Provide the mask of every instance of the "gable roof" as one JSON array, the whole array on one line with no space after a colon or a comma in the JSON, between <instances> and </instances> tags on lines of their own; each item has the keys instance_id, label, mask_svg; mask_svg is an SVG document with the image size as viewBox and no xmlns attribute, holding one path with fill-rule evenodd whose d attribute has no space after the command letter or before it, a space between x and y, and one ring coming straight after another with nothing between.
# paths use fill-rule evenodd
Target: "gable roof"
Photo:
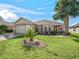
<instances>
[{"instance_id":1,"label":"gable roof","mask_svg":"<svg viewBox=\"0 0 79 59\"><path fill-rule=\"evenodd\" d=\"M58 25L62 25L62 23L52 21L46 20L41 20L34 22L39 25L47 24Z\"/></svg>"},{"instance_id":2,"label":"gable roof","mask_svg":"<svg viewBox=\"0 0 79 59\"><path fill-rule=\"evenodd\" d=\"M21 20L25 20L27 22L31 23L33 21L30 21L22 17L20 17L15 23L19 22Z\"/></svg>"}]
</instances>

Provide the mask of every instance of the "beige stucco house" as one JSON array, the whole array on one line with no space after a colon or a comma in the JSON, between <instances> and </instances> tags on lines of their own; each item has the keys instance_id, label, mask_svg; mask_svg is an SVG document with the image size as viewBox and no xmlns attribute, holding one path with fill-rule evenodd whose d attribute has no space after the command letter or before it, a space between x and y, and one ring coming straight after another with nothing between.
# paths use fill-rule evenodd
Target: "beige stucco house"
<instances>
[{"instance_id":1,"label":"beige stucco house","mask_svg":"<svg viewBox=\"0 0 79 59\"><path fill-rule=\"evenodd\" d=\"M41 30L41 32L46 31L51 31L55 30L58 31L62 28L63 30L63 26L62 25L64 24L60 23L47 20L42 20L34 22L28 20L22 17L20 18L14 23L10 23L6 22L1 18L0 19L0 24L2 25L6 25L7 26L9 30L14 30L14 32L19 33L28 33L26 31L31 27L36 28L34 29L38 29L36 30L40 32Z\"/></svg>"},{"instance_id":2,"label":"beige stucco house","mask_svg":"<svg viewBox=\"0 0 79 59\"><path fill-rule=\"evenodd\" d=\"M50 21L46 20L42 20L34 22L32 22L26 19L21 17L21 18L16 21L15 24L15 32L20 33L26 33L27 30L31 27L35 28L36 29L40 32L41 31L53 31L54 30L59 31L60 29L61 27L62 29L62 24L57 22Z\"/></svg>"}]
</instances>

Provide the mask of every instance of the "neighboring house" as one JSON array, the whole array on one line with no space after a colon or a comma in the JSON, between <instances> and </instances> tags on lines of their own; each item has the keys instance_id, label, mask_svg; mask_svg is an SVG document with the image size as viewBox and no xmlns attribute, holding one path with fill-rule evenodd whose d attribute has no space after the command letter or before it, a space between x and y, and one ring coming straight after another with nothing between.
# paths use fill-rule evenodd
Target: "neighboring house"
<instances>
[{"instance_id":1,"label":"neighboring house","mask_svg":"<svg viewBox=\"0 0 79 59\"><path fill-rule=\"evenodd\" d=\"M15 24L11 23L4 21L4 20L0 15L0 25L6 25L8 28L8 30L14 30L14 25Z\"/></svg>"},{"instance_id":2,"label":"neighboring house","mask_svg":"<svg viewBox=\"0 0 79 59\"><path fill-rule=\"evenodd\" d=\"M79 23L74 25L70 27L69 28L69 32L75 33L79 33Z\"/></svg>"},{"instance_id":3,"label":"neighboring house","mask_svg":"<svg viewBox=\"0 0 79 59\"><path fill-rule=\"evenodd\" d=\"M36 28L34 29L38 29L36 30L40 32L47 31L55 31L53 30L58 31L61 29L63 30L63 24L61 23L51 21L47 20L42 20L34 22L28 20L22 17L17 20L14 24L12 23L5 22L0 16L0 25L6 25L7 26L9 30L13 30L17 33L26 33L27 30L31 27Z\"/></svg>"}]
</instances>

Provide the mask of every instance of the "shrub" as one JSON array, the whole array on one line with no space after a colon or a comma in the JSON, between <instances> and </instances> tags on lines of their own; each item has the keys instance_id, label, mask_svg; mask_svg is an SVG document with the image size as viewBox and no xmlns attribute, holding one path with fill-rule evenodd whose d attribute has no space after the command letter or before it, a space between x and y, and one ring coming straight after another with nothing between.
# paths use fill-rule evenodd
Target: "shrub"
<instances>
[{"instance_id":1,"label":"shrub","mask_svg":"<svg viewBox=\"0 0 79 59\"><path fill-rule=\"evenodd\" d=\"M8 27L4 25L0 25L0 34L3 34L7 32L5 31L9 28Z\"/></svg>"},{"instance_id":2,"label":"shrub","mask_svg":"<svg viewBox=\"0 0 79 59\"><path fill-rule=\"evenodd\" d=\"M53 35L56 35L57 33L57 31L51 31L52 36Z\"/></svg>"},{"instance_id":3,"label":"shrub","mask_svg":"<svg viewBox=\"0 0 79 59\"><path fill-rule=\"evenodd\" d=\"M36 33L34 29L33 28L29 28L31 29L28 29L26 34L28 38L29 36L31 42L32 40L33 42L33 38L36 36Z\"/></svg>"}]
</instances>

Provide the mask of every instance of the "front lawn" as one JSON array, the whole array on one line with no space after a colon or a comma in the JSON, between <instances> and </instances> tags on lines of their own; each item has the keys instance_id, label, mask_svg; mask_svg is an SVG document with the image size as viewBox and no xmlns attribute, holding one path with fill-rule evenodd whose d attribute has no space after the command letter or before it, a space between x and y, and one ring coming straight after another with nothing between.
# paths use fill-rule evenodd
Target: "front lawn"
<instances>
[{"instance_id":1,"label":"front lawn","mask_svg":"<svg viewBox=\"0 0 79 59\"><path fill-rule=\"evenodd\" d=\"M23 47L22 44L22 40L26 39L22 37L19 38L11 39L5 41L1 41L0 44L0 59L79 59L79 43L78 38L79 40L79 34L74 34L74 35L67 37L61 37L47 36L41 36L41 35L34 37L37 38L45 42L48 46L44 48L36 48L28 49L27 47Z\"/></svg>"}]
</instances>

